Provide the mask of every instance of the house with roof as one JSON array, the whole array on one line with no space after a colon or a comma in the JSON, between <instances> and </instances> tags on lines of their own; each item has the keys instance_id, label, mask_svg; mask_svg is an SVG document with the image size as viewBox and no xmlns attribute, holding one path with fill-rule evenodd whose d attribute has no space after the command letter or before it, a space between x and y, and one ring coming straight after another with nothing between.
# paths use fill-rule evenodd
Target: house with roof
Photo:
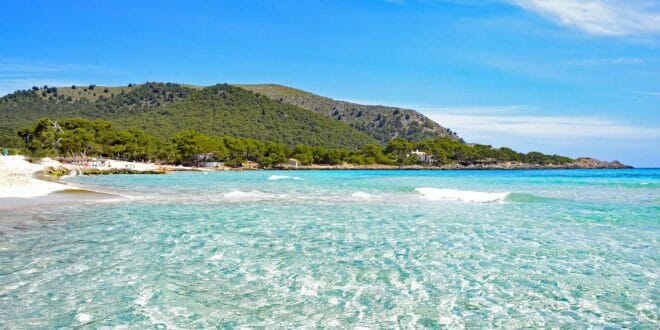
<instances>
[{"instance_id":1,"label":"house with roof","mask_svg":"<svg viewBox=\"0 0 660 330\"><path fill-rule=\"evenodd\" d=\"M423 163L425 163L430 164L434 162L434 159L432 155L422 151L416 150L412 152L409 154L417 158L417 160Z\"/></svg>"}]
</instances>

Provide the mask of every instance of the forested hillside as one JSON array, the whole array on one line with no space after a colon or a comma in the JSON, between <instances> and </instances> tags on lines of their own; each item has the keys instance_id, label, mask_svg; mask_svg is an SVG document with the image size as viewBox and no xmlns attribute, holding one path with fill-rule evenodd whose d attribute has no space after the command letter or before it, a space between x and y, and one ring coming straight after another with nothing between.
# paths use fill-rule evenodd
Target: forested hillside
<instances>
[{"instance_id":1,"label":"forested hillside","mask_svg":"<svg viewBox=\"0 0 660 330\"><path fill-rule=\"evenodd\" d=\"M382 131L372 132L377 139L350 126L345 122L261 94L239 87L223 84L207 87L198 87L167 83L147 83L122 87L79 86L61 87L36 87L0 98L0 146L35 156L95 157L192 164L202 160L222 161L231 166L240 167L246 161L256 162L265 168L281 164L293 156L303 164L348 164L365 165L378 164L391 166L429 164L429 160L423 160L412 151L420 150L431 156L433 166L497 166L503 163L531 164L537 166L601 166L576 164L573 159L536 152L520 153L508 148L493 148L487 145L466 144L450 131L434 123L427 131L413 122L430 120L410 110L394 110L389 117L373 107L344 110L365 112L354 114L356 119L375 115L381 124ZM407 137L394 137L381 144L385 132L399 136L407 132ZM304 102L320 98L313 95ZM399 126L404 120L411 125ZM294 94L305 92L289 89ZM428 133L432 138L420 139Z\"/></svg>"},{"instance_id":2,"label":"forested hillside","mask_svg":"<svg viewBox=\"0 0 660 330\"><path fill-rule=\"evenodd\" d=\"M0 145L17 146L21 143L16 133L44 116L54 119L77 117L92 119L106 119L121 129L138 128L161 138L171 138L178 132L184 130L195 130L201 133L216 136L230 136L278 142L291 146L300 143L314 146L357 148L377 141L371 137L350 127L346 124L293 105L278 102L244 89L224 84L201 88L168 83L147 83L122 87L79 86L63 87L36 87L27 91L19 91L0 98Z\"/></svg>"},{"instance_id":3,"label":"forested hillside","mask_svg":"<svg viewBox=\"0 0 660 330\"><path fill-rule=\"evenodd\" d=\"M258 85L237 85L237 86L265 95L274 100L298 106L335 119L344 122L384 143L394 138L402 138L412 141L419 141L428 139L447 138L460 141L458 135L449 129L445 128L418 112L414 110L376 105L365 105L335 100L285 86L270 84L262 84Z\"/></svg>"},{"instance_id":4,"label":"forested hillside","mask_svg":"<svg viewBox=\"0 0 660 330\"><path fill-rule=\"evenodd\" d=\"M54 120L43 118L26 129L20 130L19 135L23 143L22 152L38 157L99 157L125 160L193 164L209 161L217 161L233 167L241 167L246 162L255 162L266 168L282 164L295 157L302 165L318 164L337 165L346 163L358 165L421 165L432 166L455 165L459 166L474 165L491 165L506 162L561 166L575 162L571 159L555 155L545 155L539 152L519 153L507 148L495 148L485 145L470 145L446 138L414 142L399 138L390 140L386 145L367 144L361 148L330 148L298 144L292 148L284 144L247 138L237 138L233 136L208 136L193 130L182 130L169 139L161 138L138 129L121 130L115 128L109 121L98 119L93 121L81 118ZM422 161L413 150L422 150L434 158L432 162Z\"/></svg>"}]
</instances>

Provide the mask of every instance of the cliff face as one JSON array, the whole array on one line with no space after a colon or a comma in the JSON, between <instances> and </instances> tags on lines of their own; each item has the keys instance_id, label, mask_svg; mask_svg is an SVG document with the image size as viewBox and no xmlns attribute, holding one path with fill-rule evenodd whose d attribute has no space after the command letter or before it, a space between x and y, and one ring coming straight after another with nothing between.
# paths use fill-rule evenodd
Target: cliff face
<instances>
[{"instance_id":1,"label":"cliff face","mask_svg":"<svg viewBox=\"0 0 660 330\"><path fill-rule=\"evenodd\" d=\"M258 85L236 85L240 87L264 95L273 100L297 106L343 122L375 138L384 144L392 139L398 137L413 141L442 138L450 138L454 140L460 140L457 134L451 130L442 126L415 110L377 105L365 105L331 99L293 88L271 84L262 84Z\"/></svg>"}]
</instances>

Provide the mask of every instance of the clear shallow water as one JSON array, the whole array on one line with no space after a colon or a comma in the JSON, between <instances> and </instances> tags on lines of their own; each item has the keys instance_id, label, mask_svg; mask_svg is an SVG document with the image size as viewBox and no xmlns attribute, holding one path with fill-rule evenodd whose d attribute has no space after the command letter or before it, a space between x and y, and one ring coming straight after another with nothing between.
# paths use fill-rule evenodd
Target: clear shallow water
<instances>
[{"instance_id":1,"label":"clear shallow water","mask_svg":"<svg viewBox=\"0 0 660 330\"><path fill-rule=\"evenodd\" d=\"M72 178L77 183L118 194L122 197L8 213L0 217L0 328L93 326L166 327L252 326L275 327L514 327L563 326L573 328L592 326L659 328L660 295L657 287L660 261L660 170L623 170L615 171L333 171L305 172L180 173L161 176L105 176Z\"/></svg>"}]
</instances>

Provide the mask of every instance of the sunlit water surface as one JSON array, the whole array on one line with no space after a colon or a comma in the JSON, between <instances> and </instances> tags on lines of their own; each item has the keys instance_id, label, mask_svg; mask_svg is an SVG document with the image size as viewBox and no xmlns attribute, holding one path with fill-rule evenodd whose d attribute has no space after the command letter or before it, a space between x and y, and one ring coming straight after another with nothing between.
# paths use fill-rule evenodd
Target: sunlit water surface
<instances>
[{"instance_id":1,"label":"sunlit water surface","mask_svg":"<svg viewBox=\"0 0 660 330\"><path fill-rule=\"evenodd\" d=\"M335 171L179 173L164 175L74 177L68 181L118 195L110 198L8 211L0 216L0 328L107 327L289 327L499 327L659 327L659 302L660 170L582 171Z\"/></svg>"}]
</instances>

